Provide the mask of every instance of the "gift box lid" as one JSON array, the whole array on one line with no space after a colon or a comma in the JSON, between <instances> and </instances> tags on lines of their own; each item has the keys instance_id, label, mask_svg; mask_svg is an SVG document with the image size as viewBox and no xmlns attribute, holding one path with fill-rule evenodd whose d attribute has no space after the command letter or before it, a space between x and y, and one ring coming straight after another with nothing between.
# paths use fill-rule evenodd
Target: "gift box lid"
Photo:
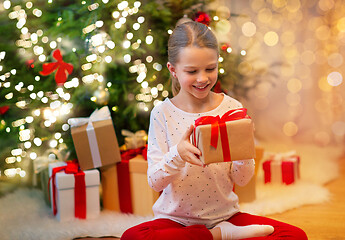
<instances>
[{"instance_id":1,"label":"gift box lid","mask_svg":"<svg viewBox=\"0 0 345 240\"><path fill-rule=\"evenodd\" d=\"M59 189L65 189L74 188L75 183L74 174L67 174L63 171L56 173L55 177L56 179L56 187ZM93 169L95 170L88 170L84 171L85 173L85 184L87 187L96 186L100 184L99 170ZM57 163L53 163L49 164L49 177L51 177L52 173L52 169L56 167L60 167L66 165L66 163L64 162L55 162Z\"/></svg>"},{"instance_id":2,"label":"gift box lid","mask_svg":"<svg viewBox=\"0 0 345 240\"><path fill-rule=\"evenodd\" d=\"M74 188L75 184L75 179L74 174L67 174L64 172L60 172L56 173L56 187L61 190L66 189L70 189ZM100 183L99 171L97 170L86 170L85 173L85 183L86 187L98 186Z\"/></svg>"}]
</instances>

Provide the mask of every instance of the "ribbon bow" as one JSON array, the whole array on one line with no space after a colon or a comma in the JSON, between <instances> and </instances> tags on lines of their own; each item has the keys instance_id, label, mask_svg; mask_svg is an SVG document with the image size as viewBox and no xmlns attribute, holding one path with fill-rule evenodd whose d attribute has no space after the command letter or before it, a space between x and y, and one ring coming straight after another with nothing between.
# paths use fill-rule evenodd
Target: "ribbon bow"
<instances>
[{"instance_id":1,"label":"ribbon bow","mask_svg":"<svg viewBox=\"0 0 345 240\"><path fill-rule=\"evenodd\" d=\"M53 206L53 212L55 216L57 214L56 195L56 191L55 176L57 172L63 171L67 174L74 174L75 180L74 198L75 200L75 217L85 219L86 217L86 191L85 178L85 174L84 172L80 170L79 165L76 161L69 161L68 160L67 165L59 167L53 168L51 177L49 179L49 184L51 179L52 179L52 184L53 190L52 188ZM49 190L49 186L48 184L48 188Z\"/></svg>"},{"instance_id":2,"label":"ribbon bow","mask_svg":"<svg viewBox=\"0 0 345 240\"><path fill-rule=\"evenodd\" d=\"M42 66L43 70L39 72L41 73L40 74L45 76L50 74L56 70L57 69L55 76L55 80L57 84L58 85L62 85L66 82L68 74L71 74L73 70L73 65L68 63L64 62L60 51L61 50L57 49L53 52L53 57L58 61L56 62L48 63L44 63Z\"/></svg>"},{"instance_id":3,"label":"ribbon bow","mask_svg":"<svg viewBox=\"0 0 345 240\"><path fill-rule=\"evenodd\" d=\"M229 121L237 120L245 118L250 116L246 116L247 110L248 109L242 108L237 108L239 109L234 109L227 112L221 117L219 115L215 116L205 116L201 117L196 120L195 121L195 126L211 124L211 145L215 148L217 148L218 142L218 136L219 132L218 128L222 132L225 127L225 133L226 133L226 122ZM223 142L223 138L227 138L227 133L226 136L222 136L223 134L221 134L222 142ZM227 140L225 141L228 142Z\"/></svg>"},{"instance_id":4,"label":"ribbon bow","mask_svg":"<svg viewBox=\"0 0 345 240\"><path fill-rule=\"evenodd\" d=\"M145 130L140 130L134 133L128 130L124 130L126 129L120 131L123 136L125 136L125 144L128 150L129 149L134 149L142 147L146 145L147 138L148 138Z\"/></svg>"},{"instance_id":5,"label":"ribbon bow","mask_svg":"<svg viewBox=\"0 0 345 240\"><path fill-rule=\"evenodd\" d=\"M68 124L72 127L78 127L86 124L91 125L92 125L92 122L101 121L111 119L111 115L108 106L105 106L100 109L96 109L90 116L91 117L83 118L72 118L68 119Z\"/></svg>"},{"instance_id":6,"label":"ribbon bow","mask_svg":"<svg viewBox=\"0 0 345 240\"><path fill-rule=\"evenodd\" d=\"M122 161L126 161L131 159L141 154L144 158L146 161L147 159L147 146L144 146L139 148L126 150L125 151L121 151L121 159Z\"/></svg>"}]
</instances>

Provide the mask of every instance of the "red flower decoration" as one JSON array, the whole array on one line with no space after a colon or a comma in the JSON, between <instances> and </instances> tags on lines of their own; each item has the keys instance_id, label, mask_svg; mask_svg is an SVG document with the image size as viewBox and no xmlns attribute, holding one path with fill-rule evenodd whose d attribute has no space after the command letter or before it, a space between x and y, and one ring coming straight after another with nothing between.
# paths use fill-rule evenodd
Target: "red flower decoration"
<instances>
[{"instance_id":1,"label":"red flower decoration","mask_svg":"<svg viewBox=\"0 0 345 240\"><path fill-rule=\"evenodd\" d=\"M209 26L210 22L210 20L211 20L209 15L208 14L204 12L198 11L195 15L195 17L193 19L194 21L202 23L208 26Z\"/></svg>"},{"instance_id":2,"label":"red flower decoration","mask_svg":"<svg viewBox=\"0 0 345 240\"><path fill-rule=\"evenodd\" d=\"M7 106L2 106L4 107L0 107L0 115L4 115L9 109L11 107Z\"/></svg>"},{"instance_id":3,"label":"red flower decoration","mask_svg":"<svg viewBox=\"0 0 345 240\"><path fill-rule=\"evenodd\" d=\"M39 73L42 75L48 75L57 70L55 76L55 80L57 84L58 85L62 85L66 82L68 74L71 74L73 70L73 65L65 62L64 63L60 50L58 49L53 52L53 56L57 61L58 62L47 63L43 64L43 70Z\"/></svg>"}]
</instances>

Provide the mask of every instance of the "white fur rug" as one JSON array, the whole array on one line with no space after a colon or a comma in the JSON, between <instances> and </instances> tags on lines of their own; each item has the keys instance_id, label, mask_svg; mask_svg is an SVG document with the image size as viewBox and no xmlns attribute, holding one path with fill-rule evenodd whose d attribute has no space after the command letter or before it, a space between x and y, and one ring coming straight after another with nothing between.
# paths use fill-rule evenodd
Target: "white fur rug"
<instances>
[{"instance_id":1,"label":"white fur rug","mask_svg":"<svg viewBox=\"0 0 345 240\"><path fill-rule=\"evenodd\" d=\"M69 222L61 223L56 220L49 209L44 202L42 192L36 189L20 189L0 199L0 239L4 240L23 239L72 239L76 237L89 236L97 237L104 236L121 236L126 229L141 222L150 220L153 216L139 216L103 211L97 219L87 220L76 220ZM340 153L340 149L333 148L322 149L312 146L304 146L299 149L295 149L301 157L301 180L296 184L287 186L267 185L263 184L263 173L260 167L257 179L257 199L253 202L240 205L242 211L264 215L278 213L307 204L313 204L325 202L330 199L331 195L327 189L323 187L324 184L334 179L338 176L337 163ZM285 149L271 148L270 151L285 151Z\"/></svg>"}]
</instances>

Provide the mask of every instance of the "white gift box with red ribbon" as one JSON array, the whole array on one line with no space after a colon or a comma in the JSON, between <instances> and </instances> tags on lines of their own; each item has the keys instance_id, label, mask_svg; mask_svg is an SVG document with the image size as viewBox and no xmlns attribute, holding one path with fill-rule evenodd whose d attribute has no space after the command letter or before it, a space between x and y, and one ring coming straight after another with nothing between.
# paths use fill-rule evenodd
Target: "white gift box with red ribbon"
<instances>
[{"instance_id":1,"label":"white gift box with red ribbon","mask_svg":"<svg viewBox=\"0 0 345 240\"><path fill-rule=\"evenodd\" d=\"M290 152L282 154L271 154L269 158L265 161L263 163L264 176L264 180L265 184L268 183L275 183L284 184L288 185L296 182L300 177L300 157L293 152Z\"/></svg>"},{"instance_id":2,"label":"white gift box with red ribbon","mask_svg":"<svg viewBox=\"0 0 345 240\"><path fill-rule=\"evenodd\" d=\"M85 187L84 196L76 196L76 184L77 180L74 174L65 173L65 171L60 171L55 174L54 179L55 186L54 188L52 176L54 168L58 168L66 165L66 162L58 162L49 164L50 190L50 197L52 209L54 214L58 220L62 222L71 220L77 218L86 219L95 218L99 215L100 211L99 187L100 183L100 178L98 170L88 170L84 171L85 175L84 177ZM78 216L76 208L80 208L80 205L84 205L84 209L81 211L86 213ZM53 192L55 187L55 195Z\"/></svg>"}]
</instances>

